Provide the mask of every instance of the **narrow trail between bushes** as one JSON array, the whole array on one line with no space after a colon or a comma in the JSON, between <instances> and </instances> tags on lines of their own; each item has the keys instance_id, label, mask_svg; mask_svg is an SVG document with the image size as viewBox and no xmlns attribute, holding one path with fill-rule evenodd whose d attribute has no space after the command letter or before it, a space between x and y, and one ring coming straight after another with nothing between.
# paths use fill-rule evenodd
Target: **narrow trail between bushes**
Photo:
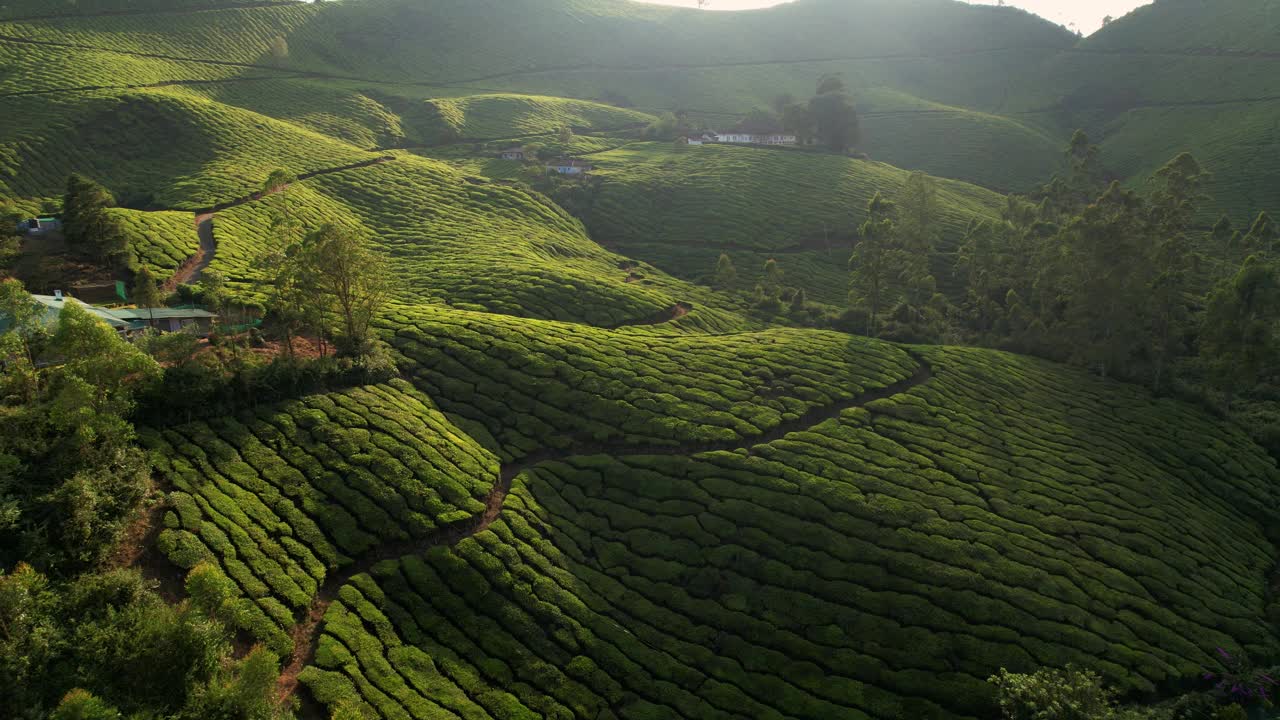
<instances>
[{"instance_id":1,"label":"narrow trail between bushes","mask_svg":"<svg viewBox=\"0 0 1280 720\"><path fill-rule=\"evenodd\" d=\"M199 240L199 246L196 254L183 263L169 280L165 282L163 289L167 292L173 292L180 284L193 284L199 281L202 274L211 263L216 252L216 242L213 232L213 212L196 214L194 221Z\"/></svg>"},{"instance_id":2,"label":"narrow trail between bushes","mask_svg":"<svg viewBox=\"0 0 1280 720\"><path fill-rule=\"evenodd\" d=\"M213 229L213 219L217 212L262 199L291 187L295 183L287 183L271 190L258 192L218 204L209 208L196 211L194 222L199 239L199 246L196 254L184 261L169 279L164 283L163 288L166 292L172 292L181 284L193 284L199 281L203 273L212 262L216 254L217 244ZM394 160L393 156L383 156L362 162L308 172L298 176L296 182L316 177L370 166Z\"/></svg>"},{"instance_id":3,"label":"narrow trail between bushes","mask_svg":"<svg viewBox=\"0 0 1280 720\"><path fill-rule=\"evenodd\" d=\"M690 303L680 302L671 307L645 318L624 321L603 329L615 330L627 327L648 326L660 325L675 321L687 315L694 308Z\"/></svg>"},{"instance_id":4,"label":"narrow trail between bushes","mask_svg":"<svg viewBox=\"0 0 1280 720\"><path fill-rule=\"evenodd\" d=\"M500 517L515 478L538 465L581 456L608 455L618 457L651 455L688 456L712 452L745 450L749 456L754 454L754 448L780 440L793 433L808 430L826 421L840 417L844 412L907 392L929 381L933 376L933 368L924 358L909 352L917 366L911 376L884 387L866 391L852 398L813 409L758 436L726 442L690 443L663 445L633 445L620 442L576 442L565 449L543 449L502 465L493 485L486 498L484 511L465 519L444 525L422 538L383 544L362 555L349 565L329 574L317 592L303 620L290 631L295 648L277 683L277 699L284 704L297 693L301 671L313 662L325 615L341 588L357 575L369 572L377 564L410 555L421 555L436 547L450 547L486 530ZM316 704L303 704L303 718L320 718Z\"/></svg>"}]
</instances>

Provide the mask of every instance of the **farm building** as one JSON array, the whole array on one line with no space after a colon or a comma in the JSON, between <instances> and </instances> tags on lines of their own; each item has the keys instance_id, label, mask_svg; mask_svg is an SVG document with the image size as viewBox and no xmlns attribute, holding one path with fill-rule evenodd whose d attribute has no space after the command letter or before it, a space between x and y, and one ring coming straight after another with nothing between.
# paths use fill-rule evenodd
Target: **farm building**
<instances>
[{"instance_id":1,"label":"farm building","mask_svg":"<svg viewBox=\"0 0 1280 720\"><path fill-rule=\"evenodd\" d=\"M524 161L526 158L526 153L524 147L513 147L502 150L499 154L500 159L518 161Z\"/></svg>"},{"instance_id":2,"label":"farm building","mask_svg":"<svg viewBox=\"0 0 1280 720\"><path fill-rule=\"evenodd\" d=\"M21 221L17 226L17 230L20 234L29 235L38 235L53 232L61 231L62 225L59 218L51 216L42 216Z\"/></svg>"},{"instance_id":3,"label":"farm building","mask_svg":"<svg viewBox=\"0 0 1280 720\"><path fill-rule=\"evenodd\" d=\"M550 172L552 171L562 175L581 175L589 172L595 168L588 162L575 158L562 158L547 164L546 168Z\"/></svg>"},{"instance_id":4,"label":"farm building","mask_svg":"<svg viewBox=\"0 0 1280 720\"><path fill-rule=\"evenodd\" d=\"M707 142L713 142L716 140L715 136L708 134L692 134L690 135L682 136L678 141L682 144L697 146L703 145Z\"/></svg>"},{"instance_id":5,"label":"farm building","mask_svg":"<svg viewBox=\"0 0 1280 720\"><path fill-rule=\"evenodd\" d=\"M793 133L789 133L770 123L755 119L748 119L743 121L730 130L722 133L716 133L719 142L734 144L772 145L797 145L797 136Z\"/></svg>"},{"instance_id":6,"label":"farm building","mask_svg":"<svg viewBox=\"0 0 1280 720\"><path fill-rule=\"evenodd\" d=\"M138 308L136 309L107 310L114 318L129 323L130 331L151 328L164 332L190 331L202 337L209 334L218 315L207 311L195 308Z\"/></svg>"},{"instance_id":7,"label":"farm building","mask_svg":"<svg viewBox=\"0 0 1280 720\"><path fill-rule=\"evenodd\" d=\"M56 326L62 309L69 303L78 304L91 315L107 324L119 333L129 335L151 327L164 332L175 332L189 329L202 336L208 334L217 315L204 310L167 308L111 309L89 304L63 294L59 290L53 295L31 295L32 300L41 310L40 322L51 329ZM8 331L10 319L0 314L0 333Z\"/></svg>"},{"instance_id":8,"label":"farm building","mask_svg":"<svg viewBox=\"0 0 1280 720\"><path fill-rule=\"evenodd\" d=\"M779 131L754 132L748 131L730 131L723 133L716 133L718 142L734 144L779 145L797 145L797 135Z\"/></svg>"},{"instance_id":9,"label":"farm building","mask_svg":"<svg viewBox=\"0 0 1280 720\"><path fill-rule=\"evenodd\" d=\"M110 314L108 309L87 304L65 295L60 291L56 291L55 295L32 295L31 299L40 311L40 322L46 327L52 329L56 327L61 310L69 303L74 303L80 305L91 315L103 321L119 332L125 332L129 330L129 323ZM6 332L9 328L11 321L9 317L0 314L0 332Z\"/></svg>"}]
</instances>

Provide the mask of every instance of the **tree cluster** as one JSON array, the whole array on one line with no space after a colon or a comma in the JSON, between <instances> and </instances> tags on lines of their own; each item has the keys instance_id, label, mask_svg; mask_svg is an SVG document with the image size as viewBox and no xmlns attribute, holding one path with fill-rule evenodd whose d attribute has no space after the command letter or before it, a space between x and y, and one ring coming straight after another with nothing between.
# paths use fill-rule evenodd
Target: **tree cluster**
<instances>
[{"instance_id":1,"label":"tree cluster","mask_svg":"<svg viewBox=\"0 0 1280 720\"><path fill-rule=\"evenodd\" d=\"M869 202L849 264L851 273L850 310L843 319L844 323L872 337L887 335L899 340L920 341L939 338L948 315L946 298L936 291L936 282L929 265L937 239L938 203L936 181L921 173L913 173L893 203L878 193Z\"/></svg>"},{"instance_id":2,"label":"tree cluster","mask_svg":"<svg viewBox=\"0 0 1280 720\"><path fill-rule=\"evenodd\" d=\"M1083 133L1077 133L1067 153L1067 171L1028 197L1010 197L1000 220L971 225L958 254L957 274L966 284L966 299L958 316L971 342L1010 348L1088 367L1102 375L1145 382L1158 391L1210 392L1229 411L1236 400L1270 386L1277 377L1277 321L1280 317L1280 275L1275 254L1276 227L1268 215L1260 214L1247 230L1236 230L1225 216L1207 233L1195 225L1202 187L1208 176L1191 154L1180 154L1149 178L1150 191L1142 195L1106 179L1097 150ZM1280 449L1280 424L1272 418L1250 428L1273 450Z\"/></svg>"},{"instance_id":3,"label":"tree cluster","mask_svg":"<svg viewBox=\"0 0 1280 720\"><path fill-rule=\"evenodd\" d=\"M789 95L781 95L773 101L773 110L777 113L776 120L785 130L795 133L800 143L805 145L814 140L835 153L846 153L861 140L861 128L856 106L843 80L838 75L825 75L819 80L814 96L806 102L797 102Z\"/></svg>"},{"instance_id":4,"label":"tree cluster","mask_svg":"<svg viewBox=\"0 0 1280 720\"><path fill-rule=\"evenodd\" d=\"M61 220L65 239L73 250L104 265L124 264L127 260L128 246L127 236L121 222L109 213L108 209L115 206L115 198L106 188L80 174L74 174L69 177L63 203Z\"/></svg>"}]
</instances>

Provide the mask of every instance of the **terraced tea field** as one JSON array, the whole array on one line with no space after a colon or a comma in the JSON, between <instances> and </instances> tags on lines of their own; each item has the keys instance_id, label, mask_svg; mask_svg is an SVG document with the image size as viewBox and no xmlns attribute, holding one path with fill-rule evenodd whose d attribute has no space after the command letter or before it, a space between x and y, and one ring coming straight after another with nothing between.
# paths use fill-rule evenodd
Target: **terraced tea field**
<instances>
[{"instance_id":1,"label":"terraced tea field","mask_svg":"<svg viewBox=\"0 0 1280 720\"><path fill-rule=\"evenodd\" d=\"M237 417L221 418L148 433L143 437L159 470L174 489L168 497L175 510L166 516L158 547L177 565L187 569L212 560L242 591L235 613L237 624L281 653L292 652L294 616L306 610L332 573L369 550L390 543L411 541L482 510L496 469L496 459L455 428L426 398L403 382L318 396Z\"/></svg>"},{"instance_id":2,"label":"terraced tea field","mask_svg":"<svg viewBox=\"0 0 1280 720\"><path fill-rule=\"evenodd\" d=\"M956 240L973 219L999 216L1006 190L1025 190L1049 179L1075 126L1101 139L1109 171L1134 186L1175 153L1193 148L1210 173L1215 205L1242 217L1275 204L1276 77L1273 23L1247 0L1222 0L1219 32L1189 3L1161 3L1085 41L1021 11L947 3L801 2L753 13L703 13L611 0L353 0L334 4L235 0L84 0L70 4L9 0L0 9L0 198L29 213L61 196L72 171L97 179L115 193L136 263L173 283L210 270L241 300L261 299L258 259L325 223L340 223L387 257L394 288L373 329L391 347L397 378L139 431L166 498L155 548L182 573L226 578L235 591L218 609L244 648L260 642L284 659L276 695L371 719L586 719L955 720L995 716L990 674L1072 664L1093 669L1128 698L1164 698L1196 684L1222 647L1267 665L1280 658L1277 586L1280 469L1243 431L1186 404L1059 365L992 351L896 345L741 312L768 258L814 302L845 306L851 243L872 195L897 196L914 168L940 173L934 275L949 292ZM867 161L797 148L693 147L638 140L658 113L678 111L721 130L785 92L803 100L827 72L842 73L860 109ZM520 143L590 159L597 169L586 180L546 180L541 164L498 161L497 150ZM740 277L729 294L707 286L720 252L731 255ZM263 198L262 181L278 168L301 179ZM279 212L298 226L292 238L272 230Z\"/></svg>"},{"instance_id":3,"label":"terraced tea field","mask_svg":"<svg viewBox=\"0 0 1280 720\"><path fill-rule=\"evenodd\" d=\"M985 679L994 669L1087 664L1124 689L1144 690L1199 671L1218 645L1274 654L1276 640L1264 621L1265 576L1276 559L1261 530L1275 519L1274 466L1239 433L1213 424L1196 411L1048 364L987 351L919 349L923 374L846 406L842 414L731 450L732 439L700 452L697 443L661 450L570 446L503 469L516 477L503 513L454 546L452 539L416 555L382 561L341 589L327 612L314 663L300 677L323 703L359 701L369 717L661 717L947 717L983 715L991 699Z\"/></svg>"},{"instance_id":4,"label":"terraced tea field","mask_svg":"<svg viewBox=\"0 0 1280 720\"><path fill-rule=\"evenodd\" d=\"M186 93L147 90L116 93L103 92L69 97L28 97L12 99L5 117L0 172L0 192L13 197L47 198L61 196L68 175L77 171L106 185L126 204L188 210L206 207L256 191L271 170L281 166L297 174L357 162L377 156L287 123L193 97Z\"/></svg>"},{"instance_id":5,"label":"terraced tea field","mask_svg":"<svg viewBox=\"0 0 1280 720\"><path fill-rule=\"evenodd\" d=\"M683 301L698 306L695 315L713 329L740 326L742 321L716 309L715 295L605 251L588 238L581 224L547 199L515 187L463 175L438 162L401 154L394 161L330 174L300 183L288 192L293 211L304 226L314 227L324 222L346 222L389 254L401 279L399 294L409 300L447 304L457 309L583 322L607 328L661 316ZM266 202L251 202L220 212L213 222L219 249L211 267L251 292L253 260L267 250L270 210Z\"/></svg>"},{"instance_id":6,"label":"terraced tea field","mask_svg":"<svg viewBox=\"0 0 1280 720\"><path fill-rule=\"evenodd\" d=\"M129 244L137 264L147 267L158 281L162 282L170 276L187 260L197 254L200 245L191 213L182 212L142 212L117 208L109 211L119 219L126 232Z\"/></svg>"},{"instance_id":7,"label":"terraced tea field","mask_svg":"<svg viewBox=\"0 0 1280 720\"><path fill-rule=\"evenodd\" d=\"M815 299L843 306L848 288L847 264L856 230L864 218L866 204L877 190L892 199L910 174L885 164L784 149L762 149L719 145L679 148L660 143L638 143L590 156L602 180L584 220L594 239L687 280L709 277L721 252L729 253L739 272L739 288L748 291L760 280L764 261L773 256L788 274L785 283L804 288ZM969 184L943 180L939 188L939 224L943 236L934 265L939 278L949 276L953 262L949 254L972 217L997 217L1004 202L1001 196Z\"/></svg>"}]
</instances>

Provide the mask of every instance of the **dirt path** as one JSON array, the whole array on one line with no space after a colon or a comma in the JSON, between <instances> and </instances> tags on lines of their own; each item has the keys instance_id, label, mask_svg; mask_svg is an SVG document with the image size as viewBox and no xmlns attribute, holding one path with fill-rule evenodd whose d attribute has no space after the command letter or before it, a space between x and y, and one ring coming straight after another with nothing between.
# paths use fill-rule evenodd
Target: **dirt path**
<instances>
[{"instance_id":1,"label":"dirt path","mask_svg":"<svg viewBox=\"0 0 1280 720\"><path fill-rule=\"evenodd\" d=\"M650 317L636 320L630 320L610 326L604 329L616 330L627 327L660 325L672 322L689 314L693 307L690 303L680 302Z\"/></svg>"},{"instance_id":2,"label":"dirt path","mask_svg":"<svg viewBox=\"0 0 1280 720\"><path fill-rule=\"evenodd\" d=\"M202 274L209 266L215 257L217 245L213 230L213 218L217 212L259 200L290 187L291 183L269 191L261 191L198 211L194 219L195 226L199 239L199 246L196 254L186 260L164 284L163 289L167 292L172 292L181 284L192 284L198 282ZM337 167L318 170L299 175L297 182L320 176L384 163L396 159L392 156L382 156L377 158Z\"/></svg>"},{"instance_id":3,"label":"dirt path","mask_svg":"<svg viewBox=\"0 0 1280 720\"><path fill-rule=\"evenodd\" d=\"M216 254L216 241L214 237L212 220L214 216L212 212L196 214L194 221L199 240L198 252L183 263L169 280L165 282L163 289L167 292L172 292L181 284L193 284L199 280L201 275L208 267Z\"/></svg>"},{"instance_id":4,"label":"dirt path","mask_svg":"<svg viewBox=\"0 0 1280 720\"><path fill-rule=\"evenodd\" d=\"M312 603L305 618L290 631L296 647L278 681L277 695L281 703L288 701L298 690L298 674L313 661L325 614L341 588L357 575L368 572L379 563L411 555L420 555L436 547L449 547L486 530L501 514L515 477L540 464L577 456L598 455L630 456L647 455L686 456L709 452L746 449L752 454L753 448L779 440L792 433L809 429L853 409L909 391L933 378L933 370L926 360L912 354L918 368L910 377L885 387L868 391L848 400L816 408L759 436L744 441L656 446L629 445L613 443L581 442L563 450L541 450L502 466L486 500L484 511L474 516L445 525L421 539L384 544L363 555L350 565L329 574Z\"/></svg>"}]
</instances>

